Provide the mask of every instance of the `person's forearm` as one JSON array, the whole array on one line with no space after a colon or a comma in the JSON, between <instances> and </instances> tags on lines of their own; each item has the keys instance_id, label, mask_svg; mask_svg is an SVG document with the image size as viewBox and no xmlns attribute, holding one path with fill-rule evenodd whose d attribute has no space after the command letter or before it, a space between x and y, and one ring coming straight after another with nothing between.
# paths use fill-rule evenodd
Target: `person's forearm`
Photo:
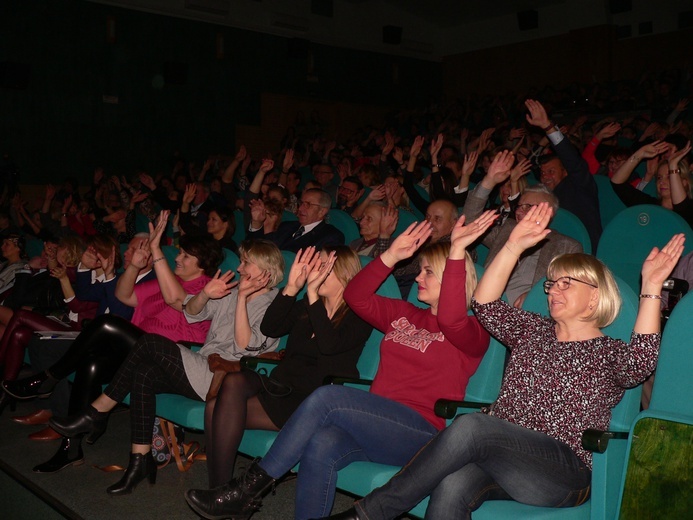
<instances>
[{"instance_id":1,"label":"person's forearm","mask_svg":"<svg viewBox=\"0 0 693 520\"><path fill-rule=\"evenodd\" d=\"M240 163L235 157L225 170L222 176L222 182L229 183L233 182L234 175Z\"/></svg>"},{"instance_id":2,"label":"person's forearm","mask_svg":"<svg viewBox=\"0 0 693 520\"><path fill-rule=\"evenodd\" d=\"M171 270L163 253L160 248L152 248L153 264L154 269L164 300L168 305L177 310L182 310L182 306L187 294Z\"/></svg>"},{"instance_id":3,"label":"person's forearm","mask_svg":"<svg viewBox=\"0 0 693 520\"><path fill-rule=\"evenodd\" d=\"M68 277L64 276L59 279L64 299L69 299L75 297L75 293L71 283L70 282Z\"/></svg>"},{"instance_id":4,"label":"person's forearm","mask_svg":"<svg viewBox=\"0 0 693 520\"><path fill-rule=\"evenodd\" d=\"M660 332L660 303L661 299L656 297L661 296L662 286L644 282L641 288L641 294L638 312L633 330L637 333L642 334L650 334Z\"/></svg>"},{"instance_id":5,"label":"person's forearm","mask_svg":"<svg viewBox=\"0 0 693 520\"><path fill-rule=\"evenodd\" d=\"M518 261L522 251L518 245L507 242L494 258L492 262L486 269L474 293L475 299L482 304L488 303L499 299L503 293L514 268Z\"/></svg>"},{"instance_id":6,"label":"person's forearm","mask_svg":"<svg viewBox=\"0 0 693 520\"><path fill-rule=\"evenodd\" d=\"M117 282L115 293L117 299L126 305L134 307L136 304L136 296L134 292L137 277L140 269L131 264L130 264L120 277Z\"/></svg>"},{"instance_id":7,"label":"person's forearm","mask_svg":"<svg viewBox=\"0 0 693 520\"><path fill-rule=\"evenodd\" d=\"M630 177L632 173L639 163L641 159L637 152L624 162L614 174L611 178L611 182L615 184L622 184L627 182Z\"/></svg>"},{"instance_id":8,"label":"person's forearm","mask_svg":"<svg viewBox=\"0 0 693 520\"><path fill-rule=\"evenodd\" d=\"M243 349L246 349L250 343L252 336L252 328L251 328L247 311L247 298L239 294L235 311L234 334L236 346Z\"/></svg>"},{"instance_id":9,"label":"person's forearm","mask_svg":"<svg viewBox=\"0 0 693 520\"><path fill-rule=\"evenodd\" d=\"M679 164L674 167L668 165L669 171L668 171L670 186L671 197L673 205L679 204L689 197L683 185L682 180L680 174L676 170L680 168Z\"/></svg>"},{"instance_id":10,"label":"person's forearm","mask_svg":"<svg viewBox=\"0 0 693 520\"><path fill-rule=\"evenodd\" d=\"M185 310L189 315L195 315L199 314L203 310L207 303L211 299L205 294L204 289L201 291L187 302Z\"/></svg>"}]
</instances>

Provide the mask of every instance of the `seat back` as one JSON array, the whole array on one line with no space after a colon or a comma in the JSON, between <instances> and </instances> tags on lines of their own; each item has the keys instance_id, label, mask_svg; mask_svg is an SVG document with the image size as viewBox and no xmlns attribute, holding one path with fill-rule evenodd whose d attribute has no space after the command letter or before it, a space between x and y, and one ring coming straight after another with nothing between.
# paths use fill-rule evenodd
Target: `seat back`
<instances>
[{"instance_id":1,"label":"seat back","mask_svg":"<svg viewBox=\"0 0 693 520\"><path fill-rule=\"evenodd\" d=\"M691 317L693 313L693 293L688 293L677 304L669 318L663 334L655 379L649 409L667 413L687 415L693 417L693 335L691 329Z\"/></svg>"},{"instance_id":2,"label":"seat back","mask_svg":"<svg viewBox=\"0 0 693 520\"><path fill-rule=\"evenodd\" d=\"M686 221L682 217L670 210L654 205L638 205L626 209L615 216L604 230L599 242L596 256L611 268L613 273L623 279L634 291L639 292L640 286L640 274L642 263L653 247L661 247L666 244L673 234L682 233L686 235L685 254L693 249L693 231Z\"/></svg>"},{"instance_id":3,"label":"seat back","mask_svg":"<svg viewBox=\"0 0 693 520\"><path fill-rule=\"evenodd\" d=\"M579 242L582 246L584 252L590 253L592 249L590 237L583 223L579 218L569 211L562 208L559 208L556 214L551 221L550 228Z\"/></svg>"},{"instance_id":4,"label":"seat back","mask_svg":"<svg viewBox=\"0 0 693 520\"><path fill-rule=\"evenodd\" d=\"M243 211L236 209L233 213L235 221L235 229L232 237L235 243L239 245L245 238L247 229L244 225Z\"/></svg>"},{"instance_id":5,"label":"seat back","mask_svg":"<svg viewBox=\"0 0 693 520\"><path fill-rule=\"evenodd\" d=\"M345 244L348 244L360 237L360 233L359 228L351 216L347 213L339 209L330 209L328 215L327 222L335 227L344 234Z\"/></svg>"},{"instance_id":6,"label":"seat back","mask_svg":"<svg viewBox=\"0 0 693 520\"><path fill-rule=\"evenodd\" d=\"M224 258L219 267L222 273L226 272L231 271L235 273L240 264L240 260L238 256L232 251L226 248L222 248Z\"/></svg>"},{"instance_id":7,"label":"seat back","mask_svg":"<svg viewBox=\"0 0 693 520\"><path fill-rule=\"evenodd\" d=\"M285 266L284 269L284 276L277 286L278 290L284 288L288 280L288 274L294 261L296 254L290 251L282 250L281 253L284 259ZM302 293L298 296L302 297Z\"/></svg>"},{"instance_id":8,"label":"seat back","mask_svg":"<svg viewBox=\"0 0 693 520\"><path fill-rule=\"evenodd\" d=\"M595 175L593 177L597 186L599 202L600 213L602 228L605 228L617 214L626 209L626 206L616 194L611 185L611 181L609 177L602 175Z\"/></svg>"},{"instance_id":9,"label":"seat back","mask_svg":"<svg viewBox=\"0 0 693 520\"><path fill-rule=\"evenodd\" d=\"M417 216L413 212L402 209L398 209L398 221L393 237L396 237L403 233L411 224L418 221Z\"/></svg>"}]
</instances>

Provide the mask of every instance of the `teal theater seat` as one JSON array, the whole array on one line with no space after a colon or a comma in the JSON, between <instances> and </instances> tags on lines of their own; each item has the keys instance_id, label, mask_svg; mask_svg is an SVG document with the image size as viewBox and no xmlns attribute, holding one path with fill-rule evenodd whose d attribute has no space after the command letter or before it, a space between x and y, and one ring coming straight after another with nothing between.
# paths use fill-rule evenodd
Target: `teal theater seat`
<instances>
[{"instance_id":1,"label":"teal theater seat","mask_svg":"<svg viewBox=\"0 0 693 520\"><path fill-rule=\"evenodd\" d=\"M691 316L693 312L693 294L689 293L675 306L664 329L650 405L635 418L632 425L626 451L628 457L624 471L618 510L621 518L690 518L693 510L693 449L691 445L693 438L693 338L691 332Z\"/></svg>"},{"instance_id":2,"label":"teal theater seat","mask_svg":"<svg viewBox=\"0 0 693 520\"><path fill-rule=\"evenodd\" d=\"M330 209L326 221L343 233L345 241L344 243L348 245L349 244L360 237L360 231L358 226L349 214L339 209Z\"/></svg>"},{"instance_id":3,"label":"teal theater seat","mask_svg":"<svg viewBox=\"0 0 693 520\"><path fill-rule=\"evenodd\" d=\"M572 213L564 209L559 208L556 214L553 218L550 224L550 228L579 242L582 246L584 252L591 253L592 249L591 241L588 233L584 225L580 219Z\"/></svg>"},{"instance_id":4,"label":"teal theater seat","mask_svg":"<svg viewBox=\"0 0 693 520\"><path fill-rule=\"evenodd\" d=\"M639 292L640 288L640 274L642 263L653 247L663 247L675 233L682 233L686 234L685 254L693 250L693 231L686 221L682 217L670 210L654 205L639 205L625 209L615 216L603 231L598 246L596 256L610 267L613 273L623 279L634 291Z\"/></svg>"},{"instance_id":5,"label":"teal theater seat","mask_svg":"<svg viewBox=\"0 0 693 520\"><path fill-rule=\"evenodd\" d=\"M606 227L616 215L627 207L616 194L613 189L609 177L602 175L594 175L593 177L597 185L598 191L600 213L602 228Z\"/></svg>"}]
</instances>

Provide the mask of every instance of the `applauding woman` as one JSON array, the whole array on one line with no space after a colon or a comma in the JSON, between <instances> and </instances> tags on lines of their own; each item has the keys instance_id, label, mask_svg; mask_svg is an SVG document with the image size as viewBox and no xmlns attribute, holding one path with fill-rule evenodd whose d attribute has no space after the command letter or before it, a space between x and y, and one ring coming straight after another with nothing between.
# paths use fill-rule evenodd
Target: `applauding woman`
<instances>
[{"instance_id":1,"label":"applauding woman","mask_svg":"<svg viewBox=\"0 0 693 520\"><path fill-rule=\"evenodd\" d=\"M586 428L608 429L612 407L622 398L625 389L641 383L655 368L660 340L659 297L663 284L683 251L684 235L675 235L661 251L655 248L644 261L639 309L630 344L603 335L600 329L610 324L620 312L620 297L616 283L607 268L597 259L584 253L558 255L549 266L544 289L548 296L550 318L514 308L499 299L520 254L546 237L551 212L546 202L531 209L512 232L507 243L486 271L476 291L473 308L482 325L510 349L510 356L497 402L486 412L459 416L454 423L430 442L388 483L356 503L356 508L332 518L347 519L392 519L409 510L429 494L431 498L425 518L468 518L487 499L512 499L532 505L552 507L580 506L590 495L592 457L581 445L581 434Z\"/></svg>"},{"instance_id":2,"label":"applauding woman","mask_svg":"<svg viewBox=\"0 0 693 520\"><path fill-rule=\"evenodd\" d=\"M215 487L231 479L237 450L245 428L278 431L305 398L320 385L328 374L358 377L356 364L372 328L349 309L343 298L344 288L360 269L360 262L356 254L345 246L326 249L319 253L312 246L298 253L289 274L287 285L276 297L267 310L261 328L263 334L274 338L289 334L284 356L269 378L250 371L230 372L224 379L217 397L207 400L205 415L205 427L210 487ZM306 296L297 300L298 293L306 286Z\"/></svg>"},{"instance_id":3,"label":"applauding woman","mask_svg":"<svg viewBox=\"0 0 693 520\"><path fill-rule=\"evenodd\" d=\"M497 216L487 211L474 223L464 227L464 216L459 220L452 233L453 246L438 242L421 251L421 272L417 278L419 299L431 306L423 309L401 300L377 296L375 292L397 263L412 256L431 234L429 222L413 224L393 242L388 250L369 264L350 283L345 292L345 299L354 312L385 334L381 347L380 365L370 392L342 386L324 386L313 392L292 416L261 463L254 463L245 475L211 491L190 490L186 495L187 501L196 512L206 518L248 518L259 505L262 497L275 481L300 462L297 490L295 518L304 520L324 516L332 509L338 470L355 461L366 461L402 465L408 460L446 424L433 414L434 402L440 397L463 398L468 380L477 368L489 345L489 336L461 302L467 302L476 284L474 267L465 248L487 230Z\"/></svg>"}]
</instances>

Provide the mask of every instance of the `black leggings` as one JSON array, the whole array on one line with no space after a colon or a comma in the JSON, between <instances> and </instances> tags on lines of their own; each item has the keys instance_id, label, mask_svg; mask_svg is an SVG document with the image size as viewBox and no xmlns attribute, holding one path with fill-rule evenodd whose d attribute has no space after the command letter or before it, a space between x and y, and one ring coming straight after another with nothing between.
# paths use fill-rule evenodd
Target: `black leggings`
<instances>
[{"instance_id":1,"label":"black leggings","mask_svg":"<svg viewBox=\"0 0 693 520\"><path fill-rule=\"evenodd\" d=\"M125 319L107 313L94 319L78 336L62 358L46 371L56 379L62 379L75 371L75 376L71 393L69 407L69 415L82 413L101 392L102 385L109 382L135 343L145 332Z\"/></svg>"},{"instance_id":2,"label":"black leggings","mask_svg":"<svg viewBox=\"0 0 693 520\"><path fill-rule=\"evenodd\" d=\"M156 413L156 393L176 393L195 400L201 400L191 385L185 372L180 349L176 343L158 334L143 334L137 341L104 393L113 400L120 402L130 393L131 439L132 444L151 445L154 421Z\"/></svg>"}]
</instances>

